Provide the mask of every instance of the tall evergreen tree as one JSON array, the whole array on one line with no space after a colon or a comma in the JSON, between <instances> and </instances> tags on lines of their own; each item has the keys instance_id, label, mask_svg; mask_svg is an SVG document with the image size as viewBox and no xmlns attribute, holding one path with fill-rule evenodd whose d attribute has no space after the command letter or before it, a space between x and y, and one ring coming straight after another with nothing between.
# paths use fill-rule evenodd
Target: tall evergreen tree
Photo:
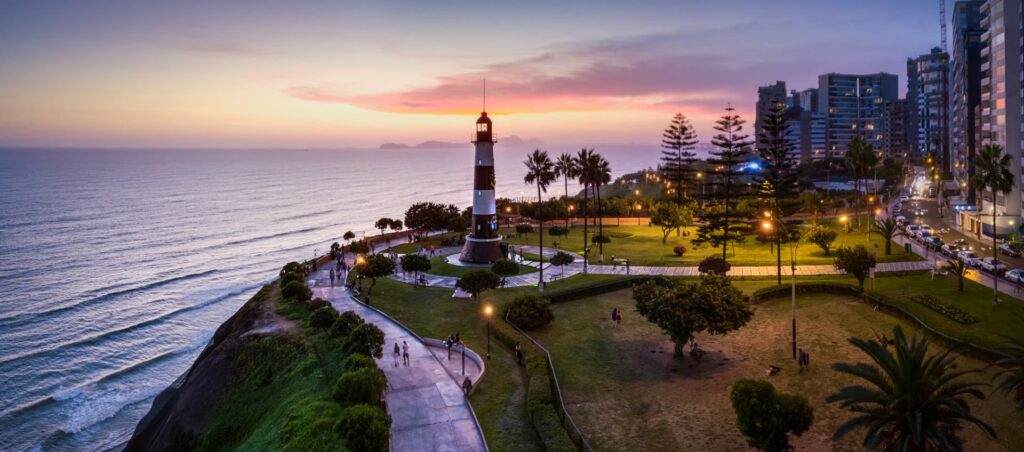
<instances>
[{"instance_id":1,"label":"tall evergreen tree","mask_svg":"<svg viewBox=\"0 0 1024 452\"><path fill-rule=\"evenodd\" d=\"M688 194L687 189L694 171L694 165L697 160L694 150L698 142L696 131L687 118L682 113L677 113L671 120L669 126L663 131L661 163L659 167L662 178L672 183L676 194L675 198L676 202L681 204Z\"/></svg>"},{"instance_id":2,"label":"tall evergreen tree","mask_svg":"<svg viewBox=\"0 0 1024 452\"><path fill-rule=\"evenodd\" d=\"M777 265L777 283L781 285L781 244L785 232L796 226L796 222L783 223L785 219L799 211L800 206L798 181L794 162L788 158L793 149L792 143L788 138L784 114L785 106L780 103L767 111L758 134L757 154L761 162L761 173L756 177L763 206L771 215L774 225L772 229L772 240L776 249Z\"/></svg>"},{"instance_id":3,"label":"tall evergreen tree","mask_svg":"<svg viewBox=\"0 0 1024 452\"><path fill-rule=\"evenodd\" d=\"M711 151L712 157L707 160L711 166L716 168L714 183L717 187L711 199L712 205L703 212L704 222L698 229L695 243L709 243L713 246L721 246L723 251L723 259L727 259L727 250L728 242L741 242L750 232L750 225L744 220L749 218L749 213L740 211L737 206L745 191L740 181L750 153L749 147L752 143L747 135L742 133L744 121L730 104L713 128L720 133L713 136L712 143L718 150Z\"/></svg>"}]
</instances>

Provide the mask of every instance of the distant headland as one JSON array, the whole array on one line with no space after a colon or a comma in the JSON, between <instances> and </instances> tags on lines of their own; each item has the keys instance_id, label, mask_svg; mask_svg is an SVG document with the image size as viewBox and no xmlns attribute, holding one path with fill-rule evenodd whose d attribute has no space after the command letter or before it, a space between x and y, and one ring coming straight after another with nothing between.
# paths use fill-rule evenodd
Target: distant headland
<instances>
[{"instance_id":1,"label":"distant headland","mask_svg":"<svg viewBox=\"0 0 1024 452\"><path fill-rule=\"evenodd\" d=\"M451 142L431 140L425 141L415 145L410 145L402 143L387 142L380 145L378 149L447 149L459 147L468 146L469 142ZM537 138L523 139L515 135L511 135L506 137L502 137L500 141L503 146L514 147L539 147L545 144Z\"/></svg>"}]
</instances>

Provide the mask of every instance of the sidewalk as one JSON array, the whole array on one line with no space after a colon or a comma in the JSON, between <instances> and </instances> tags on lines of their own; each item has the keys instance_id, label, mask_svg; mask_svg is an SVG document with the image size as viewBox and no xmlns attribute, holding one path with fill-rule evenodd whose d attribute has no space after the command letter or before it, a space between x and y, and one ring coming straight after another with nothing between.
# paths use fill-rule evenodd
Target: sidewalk
<instances>
[{"instance_id":1,"label":"sidewalk","mask_svg":"<svg viewBox=\"0 0 1024 452\"><path fill-rule=\"evenodd\" d=\"M392 418L391 435L391 451L487 451L484 435L460 386L448 373L439 359L433 354L428 346L391 319L355 301L343 286L331 286L327 272L331 265L324 265L314 275L313 296L328 300L339 312L352 311L382 330L385 335L384 356L376 361L388 379L386 399L388 411ZM410 345L410 366L396 365L391 352L396 342L401 346L404 341ZM477 366L476 375L481 372Z\"/></svg>"}]
</instances>

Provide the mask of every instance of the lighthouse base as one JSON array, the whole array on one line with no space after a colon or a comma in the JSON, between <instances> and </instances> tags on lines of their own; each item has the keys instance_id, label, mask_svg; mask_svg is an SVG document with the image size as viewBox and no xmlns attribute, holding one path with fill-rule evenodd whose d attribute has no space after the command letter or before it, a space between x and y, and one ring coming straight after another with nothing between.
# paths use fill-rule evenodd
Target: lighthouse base
<instances>
[{"instance_id":1,"label":"lighthouse base","mask_svg":"<svg viewBox=\"0 0 1024 452\"><path fill-rule=\"evenodd\" d=\"M501 238L499 237L488 239L479 239L471 237L467 237L459 258L459 260L463 262L485 264L492 263L503 258L500 245Z\"/></svg>"}]
</instances>

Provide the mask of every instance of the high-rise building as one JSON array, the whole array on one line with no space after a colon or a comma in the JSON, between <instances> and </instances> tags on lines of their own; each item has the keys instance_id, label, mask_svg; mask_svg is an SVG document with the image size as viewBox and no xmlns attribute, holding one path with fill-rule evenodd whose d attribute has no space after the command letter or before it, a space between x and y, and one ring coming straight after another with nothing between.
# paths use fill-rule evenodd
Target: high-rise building
<instances>
[{"instance_id":1,"label":"high-rise building","mask_svg":"<svg viewBox=\"0 0 1024 452\"><path fill-rule=\"evenodd\" d=\"M962 217L962 225L972 230L987 234L1004 234L1012 231L1015 224L1020 225L1021 210L1022 104L1022 54L1021 35L1022 24L1021 13L1021 0L988 0L979 8L982 15L981 27L986 29L981 36L987 45L981 49L982 66L980 109L981 144L999 144L1011 158L1010 168L1016 187L1007 194L1000 193L993 195L989 190L981 193L979 214ZM998 217L993 226L991 216L994 209Z\"/></svg>"},{"instance_id":2,"label":"high-rise building","mask_svg":"<svg viewBox=\"0 0 1024 452\"><path fill-rule=\"evenodd\" d=\"M953 25L950 86L950 168L953 179L961 189L962 203L973 206L976 202L972 178L975 153L980 146L979 131L975 126L977 122L976 111L980 108L981 86L981 49L986 46L982 36L985 30L981 25L982 18L981 9L984 0L968 0L955 2L952 18Z\"/></svg>"},{"instance_id":3,"label":"high-rise building","mask_svg":"<svg viewBox=\"0 0 1024 452\"><path fill-rule=\"evenodd\" d=\"M789 106L797 106L805 110L812 112L818 112L818 91L815 87L801 91L792 90L790 98Z\"/></svg>"},{"instance_id":4,"label":"high-rise building","mask_svg":"<svg viewBox=\"0 0 1024 452\"><path fill-rule=\"evenodd\" d=\"M784 113L786 138L790 150L787 156L788 160L803 164L816 160L824 159L825 139L825 115L802 108L797 104L786 109Z\"/></svg>"},{"instance_id":5,"label":"high-rise building","mask_svg":"<svg viewBox=\"0 0 1024 452\"><path fill-rule=\"evenodd\" d=\"M926 156L931 158L937 169L944 173L949 171L949 81L949 55L939 48L933 48L929 53L907 60L907 70L908 138L911 162L924 162Z\"/></svg>"},{"instance_id":6,"label":"high-rise building","mask_svg":"<svg viewBox=\"0 0 1024 452\"><path fill-rule=\"evenodd\" d=\"M777 80L774 84L758 87L758 98L755 110L755 122L752 136L757 136L761 131L764 118L774 110L778 108L782 108L786 107L787 97L785 82Z\"/></svg>"},{"instance_id":7,"label":"high-rise building","mask_svg":"<svg viewBox=\"0 0 1024 452\"><path fill-rule=\"evenodd\" d=\"M884 103L885 108L883 109L881 118L882 138L880 148L884 156L900 159L907 158L909 152L908 139L908 103L907 99L898 99Z\"/></svg>"},{"instance_id":8,"label":"high-rise building","mask_svg":"<svg viewBox=\"0 0 1024 452\"><path fill-rule=\"evenodd\" d=\"M880 122L885 103L898 99L898 77L892 74L882 73L861 75L830 73L819 76L818 99L818 111L826 115L826 158L844 158L848 143L856 136L862 136L877 149L882 145L882 137Z\"/></svg>"}]
</instances>

